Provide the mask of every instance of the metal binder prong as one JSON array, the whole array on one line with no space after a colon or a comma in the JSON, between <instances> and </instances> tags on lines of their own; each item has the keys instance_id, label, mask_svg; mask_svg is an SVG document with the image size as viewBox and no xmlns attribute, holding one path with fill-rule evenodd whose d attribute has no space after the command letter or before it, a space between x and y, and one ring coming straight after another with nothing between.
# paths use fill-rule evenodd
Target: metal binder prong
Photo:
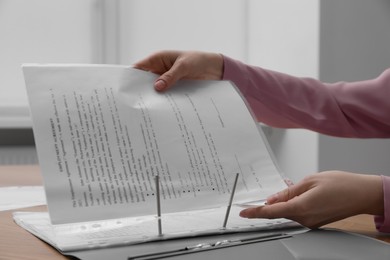
<instances>
[{"instance_id":1,"label":"metal binder prong","mask_svg":"<svg viewBox=\"0 0 390 260\"><path fill-rule=\"evenodd\" d=\"M158 236L162 236L162 226L161 211L160 194L159 176L157 175L156 174L155 179L156 192L157 208L157 212L158 230Z\"/></svg>"},{"instance_id":2,"label":"metal binder prong","mask_svg":"<svg viewBox=\"0 0 390 260\"><path fill-rule=\"evenodd\" d=\"M230 211L232 204L235 191L239 175L239 173L237 173L235 179L231 193L230 199L228 204L224 220L223 224L222 229L226 229L226 227Z\"/></svg>"}]
</instances>

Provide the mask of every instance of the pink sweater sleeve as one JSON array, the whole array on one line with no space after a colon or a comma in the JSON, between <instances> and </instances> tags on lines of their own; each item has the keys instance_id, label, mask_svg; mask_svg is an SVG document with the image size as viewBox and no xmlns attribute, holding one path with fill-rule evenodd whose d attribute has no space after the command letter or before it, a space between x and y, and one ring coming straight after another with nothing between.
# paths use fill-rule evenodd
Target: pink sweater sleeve
<instances>
[{"instance_id":1,"label":"pink sweater sleeve","mask_svg":"<svg viewBox=\"0 0 390 260\"><path fill-rule=\"evenodd\" d=\"M358 82L323 83L315 79L294 77L289 75L247 65L225 56L224 61L224 79L234 82L248 102L259 121L274 127L289 128L306 128L324 134L341 137L377 138L390 137L390 68L375 79Z\"/></svg>"},{"instance_id":2,"label":"pink sweater sleeve","mask_svg":"<svg viewBox=\"0 0 390 260\"><path fill-rule=\"evenodd\" d=\"M224 79L232 81L238 88L249 104L258 120L271 126L285 128L303 128L329 135L341 137L380 138L390 138L390 68L382 73L378 78L366 81L354 82L323 83L315 79L294 77L289 75L247 65L238 61L224 56ZM390 177L382 176L384 196L384 215L375 217L376 228L382 232L390 232Z\"/></svg>"}]
</instances>

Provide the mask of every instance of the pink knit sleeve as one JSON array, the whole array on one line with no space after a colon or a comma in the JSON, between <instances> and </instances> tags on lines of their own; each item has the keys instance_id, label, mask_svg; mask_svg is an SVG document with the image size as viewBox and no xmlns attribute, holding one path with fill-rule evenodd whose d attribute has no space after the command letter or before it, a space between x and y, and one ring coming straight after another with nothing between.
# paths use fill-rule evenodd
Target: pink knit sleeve
<instances>
[{"instance_id":1,"label":"pink knit sleeve","mask_svg":"<svg viewBox=\"0 0 390 260\"><path fill-rule=\"evenodd\" d=\"M383 232L390 233L390 177L388 176L382 176L383 185L384 199L384 215L382 216L375 216L375 221L376 227L378 231Z\"/></svg>"},{"instance_id":2,"label":"pink knit sleeve","mask_svg":"<svg viewBox=\"0 0 390 260\"><path fill-rule=\"evenodd\" d=\"M312 78L301 78L244 64L225 56L224 61L224 79L232 81L239 89L251 107L258 120L271 126L285 128L303 128L329 135L343 137L376 138L390 137L390 103L387 99L390 95L390 68L375 79L357 82L324 83Z\"/></svg>"}]
</instances>

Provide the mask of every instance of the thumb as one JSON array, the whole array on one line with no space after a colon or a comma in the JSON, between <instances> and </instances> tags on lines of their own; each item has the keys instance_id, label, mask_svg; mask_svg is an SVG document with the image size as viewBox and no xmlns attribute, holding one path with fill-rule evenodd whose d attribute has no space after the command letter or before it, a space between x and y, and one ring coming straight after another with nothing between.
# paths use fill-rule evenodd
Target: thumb
<instances>
[{"instance_id":1,"label":"thumb","mask_svg":"<svg viewBox=\"0 0 390 260\"><path fill-rule=\"evenodd\" d=\"M163 91L168 89L174 85L177 81L185 77L186 75L182 68L179 66L177 62L173 64L173 65L169 70L161 75L155 82L154 86L157 91Z\"/></svg>"}]
</instances>

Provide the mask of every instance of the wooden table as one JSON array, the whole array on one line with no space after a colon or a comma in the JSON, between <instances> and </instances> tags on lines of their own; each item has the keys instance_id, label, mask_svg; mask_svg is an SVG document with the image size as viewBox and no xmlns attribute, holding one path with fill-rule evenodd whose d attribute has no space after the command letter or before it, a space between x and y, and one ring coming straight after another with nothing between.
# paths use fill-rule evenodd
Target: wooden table
<instances>
[{"instance_id":1,"label":"wooden table","mask_svg":"<svg viewBox=\"0 0 390 260\"><path fill-rule=\"evenodd\" d=\"M9 259L16 260L38 259L43 260L48 259L52 260L63 259L69 259L59 253L53 248L29 233L14 223L12 216L12 211L4 211L0 213L0 259L3 260ZM42 179L40 175L40 169L36 164L29 166L0 166L0 186L5 186L42 185ZM377 232L373 223L372 216L366 215L359 215L327 225L326 227L330 227L358 233L379 239L390 243L390 234L382 234ZM46 205L22 209L24 211L47 211ZM16 211L23 211L19 209Z\"/></svg>"},{"instance_id":2,"label":"wooden table","mask_svg":"<svg viewBox=\"0 0 390 260\"><path fill-rule=\"evenodd\" d=\"M43 260L48 259L68 259L68 258L60 254L53 248L37 238L14 223L12 216L12 211L4 211L0 213L0 259L14 259L26 260L29 259L39 259ZM0 166L0 186L29 186L42 185L43 181L40 174L40 168L36 165L30 165L28 166ZM37 207L25 208L23 211L47 211L47 206L39 206ZM22 211L18 209L17 211Z\"/></svg>"}]
</instances>

